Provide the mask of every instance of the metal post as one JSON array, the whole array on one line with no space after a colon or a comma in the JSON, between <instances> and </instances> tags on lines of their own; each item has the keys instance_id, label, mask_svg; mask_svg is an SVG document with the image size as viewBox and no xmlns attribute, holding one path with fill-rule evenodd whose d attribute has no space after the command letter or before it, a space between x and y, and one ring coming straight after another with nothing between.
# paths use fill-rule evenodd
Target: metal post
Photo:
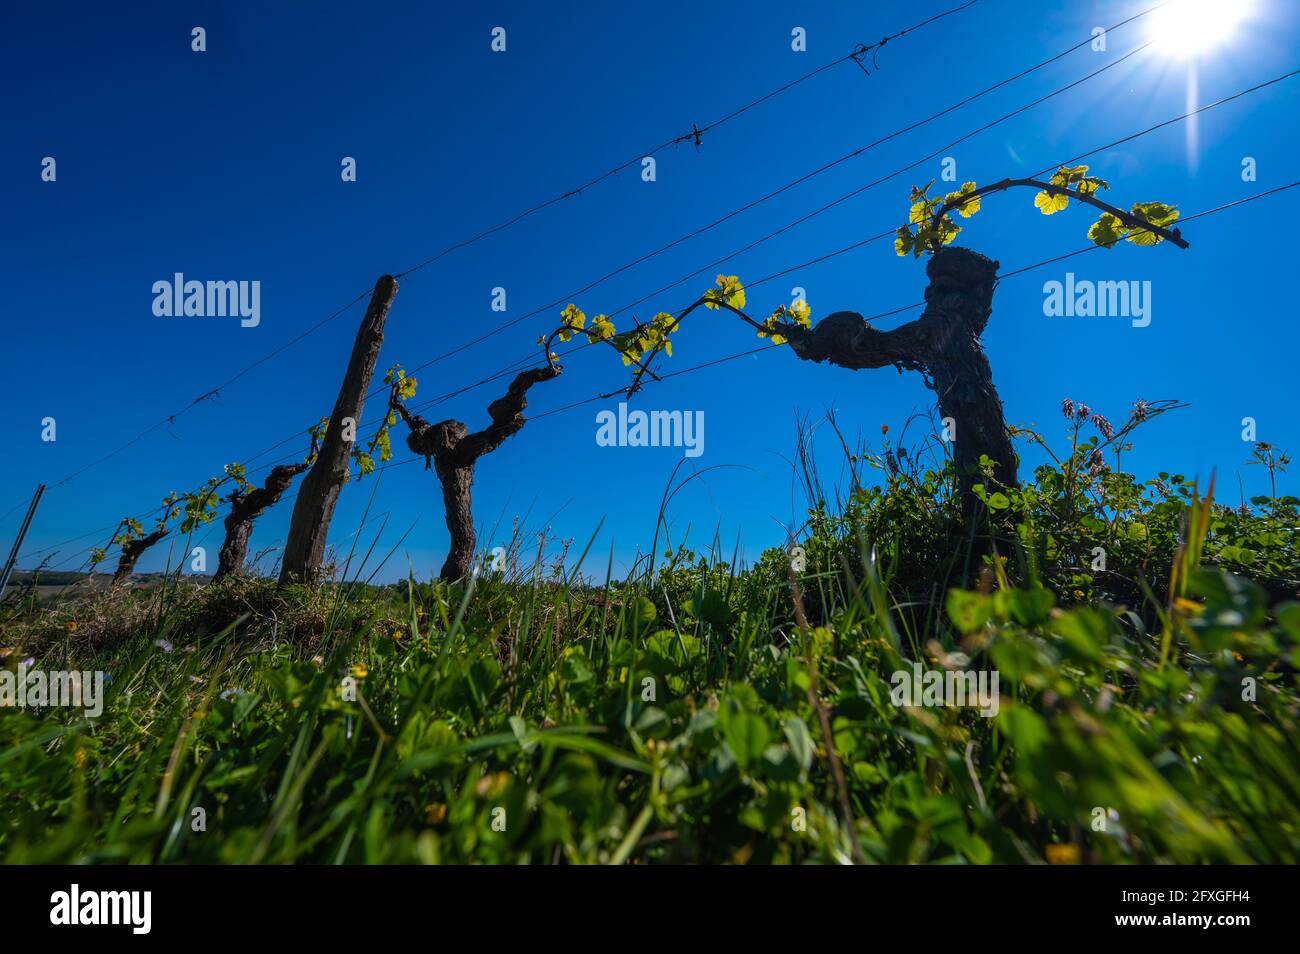
<instances>
[{"instance_id":1,"label":"metal post","mask_svg":"<svg viewBox=\"0 0 1300 954\"><path fill-rule=\"evenodd\" d=\"M15 566L22 545L42 496L46 488L44 484L39 483L19 532L15 540L2 574L0 574L0 599L2 599Z\"/></svg>"}]
</instances>

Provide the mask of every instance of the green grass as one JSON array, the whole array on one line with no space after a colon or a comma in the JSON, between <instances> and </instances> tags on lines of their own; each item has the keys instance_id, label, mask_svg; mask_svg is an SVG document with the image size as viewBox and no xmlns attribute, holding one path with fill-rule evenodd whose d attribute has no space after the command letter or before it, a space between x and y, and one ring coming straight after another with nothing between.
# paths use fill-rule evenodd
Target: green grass
<instances>
[{"instance_id":1,"label":"green grass","mask_svg":"<svg viewBox=\"0 0 1300 954\"><path fill-rule=\"evenodd\" d=\"M1300 606L1282 599L1297 586L1296 498L1258 499L1253 507L1225 508L1168 475L1144 485L1121 473L1070 467L1091 452L1076 442L1070 457L1021 488L982 488L989 503L976 527L962 523L942 466L927 471L892 452L865 460L881 467L880 485L829 503L810 477L812 509L799 537L808 561L793 586L786 552L771 550L751 569L677 545L626 580L608 582L589 551L561 571L513 552L509 570L461 584L340 585L282 590L269 580L240 579L202 587L176 578L144 589L7 601L0 636L8 667L30 652L41 669L103 669L112 674L103 716L90 721L62 708L0 713L0 859L11 862L257 863L719 863L1016 863L1295 862L1300 859L1300 762L1296 739ZM1002 695L996 717L968 708L909 708L892 703L890 676L915 660L931 667L997 671ZM1092 570L1094 546L1106 549L1108 569Z\"/></svg>"}]
</instances>

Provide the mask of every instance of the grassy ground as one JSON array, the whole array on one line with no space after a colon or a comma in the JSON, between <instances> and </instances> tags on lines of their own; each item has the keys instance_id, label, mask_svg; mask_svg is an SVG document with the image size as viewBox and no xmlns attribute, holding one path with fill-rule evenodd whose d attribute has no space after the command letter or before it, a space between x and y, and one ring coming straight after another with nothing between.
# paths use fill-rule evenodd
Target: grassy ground
<instances>
[{"instance_id":1,"label":"grassy ground","mask_svg":"<svg viewBox=\"0 0 1300 954\"><path fill-rule=\"evenodd\" d=\"M507 568L460 584L334 585L298 590L251 578L200 586L177 578L152 586L6 601L0 665L108 671L111 679L102 717L54 708L0 713L0 858L8 862L890 862L1021 863L1294 862L1300 859L1300 766L1294 669L1300 662L1296 498L1269 498L1229 509L1168 474L1144 484L1096 462L1078 433L1070 451L1020 488L986 488L978 523L963 522L942 467L925 470L896 449L852 459L879 469L878 486L828 501L806 467L813 506L799 537L802 561L776 549L745 571L712 552L673 548L626 580L608 582L588 551L558 567L512 554ZM998 714L957 706L895 705L890 678L916 660L927 669L998 673Z\"/></svg>"}]
</instances>

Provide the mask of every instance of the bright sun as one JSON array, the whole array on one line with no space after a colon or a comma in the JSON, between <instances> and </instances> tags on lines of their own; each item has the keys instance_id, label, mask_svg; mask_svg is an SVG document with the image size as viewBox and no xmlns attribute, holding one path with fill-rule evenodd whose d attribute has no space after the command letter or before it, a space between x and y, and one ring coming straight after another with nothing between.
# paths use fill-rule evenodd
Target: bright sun
<instances>
[{"instance_id":1,"label":"bright sun","mask_svg":"<svg viewBox=\"0 0 1300 954\"><path fill-rule=\"evenodd\" d=\"M1252 0L1173 0L1152 14L1152 34L1157 47L1168 56L1193 57L1221 45L1230 40L1240 23L1245 19Z\"/></svg>"}]
</instances>

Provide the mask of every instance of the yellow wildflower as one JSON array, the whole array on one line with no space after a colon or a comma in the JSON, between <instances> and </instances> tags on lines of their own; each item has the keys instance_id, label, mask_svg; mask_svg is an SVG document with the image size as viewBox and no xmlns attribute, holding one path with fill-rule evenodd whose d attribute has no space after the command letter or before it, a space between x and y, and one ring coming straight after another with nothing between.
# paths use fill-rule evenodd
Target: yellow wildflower
<instances>
[{"instance_id":1,"label":"yellow wildflower","mask_svg":"<svg viewBox=\"0 0 1300 954\"><path fill-rule=\"evenodd\" d=\"M1072 843L1064 844L1050 844L1046 846L1046 857L1049 863L1056 865L1075 865L1079 863L1080 857L1080 850L1078 846Z\"/></svg>"}]
</instances>

